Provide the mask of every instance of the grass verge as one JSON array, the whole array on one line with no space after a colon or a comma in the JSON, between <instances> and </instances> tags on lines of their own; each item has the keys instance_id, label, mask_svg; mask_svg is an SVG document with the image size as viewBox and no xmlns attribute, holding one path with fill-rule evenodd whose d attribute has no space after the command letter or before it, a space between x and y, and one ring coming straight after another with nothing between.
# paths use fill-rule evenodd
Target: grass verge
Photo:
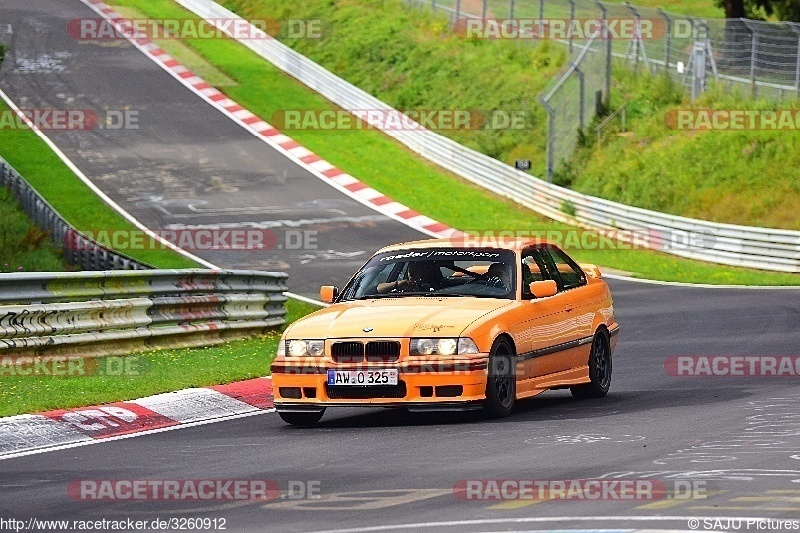
<instances>
[{"instance_id":1,"label":"grass verge","mask_svg":"<svg viewBox=\"0 0 800 533\"><path fill-rule=\"evenodd\" d=\"M84 183L72 172L35 132L26 128L7 128L0 128L0 155L7 161L67 220L79 230L88 231L99 228L106 230L138 231L135 227L105 203ZM198 267L196 263L168 249L151 249L126 251L126 255L161 268L191 268ZM0 101L0 113L9 113L10 109L4 102Z\"/></svg>"},{"instance_id":2,"label":"grass verge","mask_svg":"<svg viewBox=\"0 0 800 533\"><path fill-rule=\"evenodd\" d=\"M275 333L203 348L159 350L100 360L98 367L111 369L124 368L120 363L127 361L127 368L114 375L71 376L18 376L6 360L0 359L0 416L7 416L135 399L145 396L187 388L220 384L268 375L269 367L276 351L280 333ZM287 324L319 308L290 298L287 304Z\"/></svg>"},{"instance_id":3,"label":"grass verge","mask_svg":"<svg viewBox=\"0 0 800 533\"><path fill-rule=\"evenodd\" d=\"M63 271L71 270L70 266L64 262L61 251L51 244L49 232L44 232L34 225L20 207L13 195L6 189L0 187L0 219L2 223L0 227L0 272Z\"/></svg>"},{"instance_id":4,"label":"grass verge","mask_svg":"<svg viewBox=\"0 0 800 533\"><path fill-rule=\"evenodd\" d=\"M310 149L371 186L418 211L460 229L471 230L551 231L566 232L575 228L545 220L537 214L470 184L432 165L376 131L320 131L298 130L287 132ZM186 44L239 85L222 88L223 92L255 113L269 120L275 113L288 109L337 109L333 105L237 43L230 40L186 40ZM800 283L800 276L726 267L682 259L674 256L642 250L616 249L592 249L565 246L579 260L614 268L637 276L668 281L697 282L722 284L791 285ZM194 16L170 0L123 0L114 4L139 10L143 15L153 18L185 18ZM371 51L393 48L386 41L382 44L367 36L353 35L352 39L361 42L360 54L383 53ZM382 15L396 22L409 19L420 27L431 23L429 18L413 18L421 15L401 10ZM552 58L545 49L529 50L510 42L508 51L543 58ZM269 0L254 13L245 10L244 16L265 16L273 3ZM270 18L281 18L298 3L275 9ZM345 4L356 10L375 9L375 2ZM548 64L537 70L540 77L555 70L555 64ZM408 94L431 92L420 85ZM388 9L396 9L395 2L379 2ZM360 16L346 9L336 16ZM342 54L340 71L345 68L347 57ZM173 44L166 40L163 44L170 53ZM327 7L315 2L319 9L337 7L335 3ZM302 12L302 16L315 16L310 12ZM425 58L414 56L418 63ZM331 44L317 43L322 48Z\"/></svg>"}]
</instances>

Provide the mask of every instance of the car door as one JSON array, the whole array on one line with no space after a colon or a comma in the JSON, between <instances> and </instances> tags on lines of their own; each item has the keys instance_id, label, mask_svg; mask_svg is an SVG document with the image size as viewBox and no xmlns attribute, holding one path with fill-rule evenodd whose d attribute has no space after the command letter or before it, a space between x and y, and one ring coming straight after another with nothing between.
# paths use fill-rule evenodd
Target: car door
<instances>
[{"instance_id":1,"label":"car door","mask_svg":"<svg viewBox=\"0 0 800 533\"><path fill-rule=\"evenodd\" d=\"M542 250L543 257L546 266L550 271L553 277L557 279L559 306L563 306L569 327L568 342L558 354L559 368L566 370L579 367L587 364L592 336L592 329L594 314L591 300L587 293L588 289L586 275L578 265L564 252L555 246L548 246L546 250Z\"/></svg>"},{"instance_id":2,"label":"car door","mask_svg":"<svg viewBox=\"0 0 800 533\"><path fill-rule=\"evenodd\" d=\"M570 299L566 291L561 290L561 281L557 274L557 268L545 249L537 248L524 249L521 255L522 266L522 298L528 300L529 310L520 326L520 333L517 347L524 379L530 379L571 369L572 359L569 354L564 353L576 340L577 334L569 303ZM527 284L542 280L554 280L560 289L556 295L545 298L534 298Z\"/></svg>"}]
</instances>

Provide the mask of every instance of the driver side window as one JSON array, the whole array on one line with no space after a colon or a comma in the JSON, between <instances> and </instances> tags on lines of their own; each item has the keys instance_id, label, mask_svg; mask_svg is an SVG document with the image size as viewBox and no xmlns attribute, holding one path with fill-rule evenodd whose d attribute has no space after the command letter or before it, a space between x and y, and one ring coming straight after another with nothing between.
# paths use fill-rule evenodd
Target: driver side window
<instances>
[{"instance_id":1,"label":"driver side window","mask_svg":"<svg viewBox=\"0 0 800 533\"><path fill-rule=\"evenodd\" d=\"M546 274L543 261L538 250L529 250L523 252L521 269L522 273L522 297L525 299L532 299L533 296L530 290L529 284L533 282L545 280L550 278Z\"/></svg>"}]
</instances>

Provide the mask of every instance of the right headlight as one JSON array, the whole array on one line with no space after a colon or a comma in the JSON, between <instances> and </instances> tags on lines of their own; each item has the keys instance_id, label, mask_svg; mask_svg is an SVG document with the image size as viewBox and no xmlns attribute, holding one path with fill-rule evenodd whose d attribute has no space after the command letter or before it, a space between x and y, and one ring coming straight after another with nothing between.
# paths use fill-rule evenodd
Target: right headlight
<instances>
[{"instance_id":1,"label":"right headlight","mask_svg":"<svg viewBox=\"0 0 800 533\"><path fill-rule=\"evenodd\" d=\"M318 357L324 355L324 340L308 340L297 339L286 341L285 351L286 355L293 357L300 357L307 356Z\"/></svg>"},{"instance_id":2,"label":"right headlight","mask_svg":"<svg viewBox=\"0 0 800 533\"><path fill-rule=\"evenodd\" d=\"M472 339L464 337L465 338L412 338L410 342L410 355L418 356L431 355L475 354L480 352Z\"/></svg>"}]
</instances>

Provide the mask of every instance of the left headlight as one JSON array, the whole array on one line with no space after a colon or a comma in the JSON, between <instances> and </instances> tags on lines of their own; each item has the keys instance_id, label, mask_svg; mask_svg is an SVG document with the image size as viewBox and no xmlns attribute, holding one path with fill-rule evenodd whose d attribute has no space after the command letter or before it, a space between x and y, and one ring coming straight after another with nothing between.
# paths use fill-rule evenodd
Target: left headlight
<instances>
[{"instance_id":1,"label":"left headlight","mask_svg":"<svg viewBox=\"0 0 800 533\"><path fill-rule=\"evenodd\" d=\"M472 339L464 337L465 338L412 338L410 342L410 355L445 355L468 354L475 354L480 352Z\"/></svg>"},{"instance_id":2,"label":"left headlight","mask_svg":"<svg viewBox=\"0 0 800 533\"><path fill-rule=\"evenodd\" d=\"M318 357L324 355L324 340L289 340L285 342L284 351L286 355L294 357L300 357L307 356Z\"/></svg>"}]
</instances>

